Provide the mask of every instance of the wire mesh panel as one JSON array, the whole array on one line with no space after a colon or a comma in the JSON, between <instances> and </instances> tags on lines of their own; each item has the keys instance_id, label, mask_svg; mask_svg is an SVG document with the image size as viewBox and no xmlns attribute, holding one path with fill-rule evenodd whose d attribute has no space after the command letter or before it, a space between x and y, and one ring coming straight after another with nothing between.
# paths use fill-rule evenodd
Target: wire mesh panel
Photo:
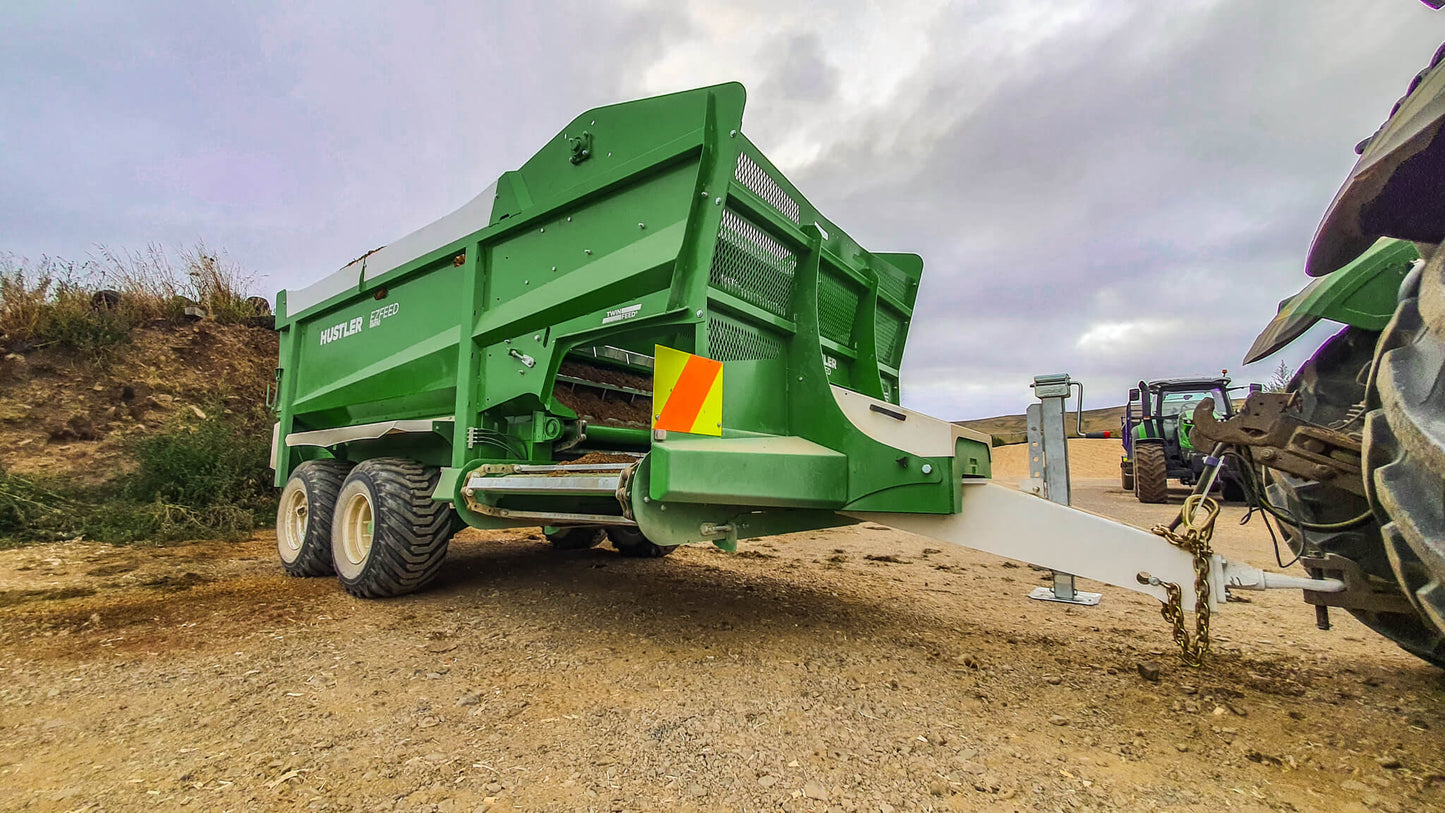
<instances>
[{"instance_id":1,"label":"wire mesh panel","mask_svg":"<svg viewBox=\"0 0 1445 813\"><path fill-rule=\"evenodd\" d=\"M799 227L816 223L824 241L818 267L816 314L823 358L830 383L849 388L874 379L859 372L857 356L864 331L860 311L873 318L884 400L898 401L898 381L892 373L900 363L915 289L913 277L906 271L917 258L898 254L904 265L895 268L892 255L871 255L833 224L822 218L785 178L772 169L754 146L742 139L731 186L734 197L722 210L708 278L709 289L718 293L708 314L709 354L717 360L734 361L784 358L790 333L763 313L794 321L803 317L793 311L798 275L804 266L808 229L792 230L760 207L763 203ZM873 283L865 282L876 274L877 311Z\"/></svg>"},{"instance_id":2,"label":"wire mesh panel","mask_svg":"<svg viewBox=\"0 0 1445 813\"><path fill-rule=\"evenodd\" d=\"M780 242L730 208L722 212L722 220L709 277L712 286L779 316L789 317L797 259L796 255Z\"/></svg>"},{"instance_id":3,"label":"wire mesh panel","mask_svg":"<svg viewBox=\"0 0 1445 813\"><path fill-rule=\"evenodd\" d=\"M786 217L795 223L801 222L799 206L785 190L745 152L740 154L735 173L736 180L748 189L761 197Z\"/></svg>"},{"instance_id":4,"label":"wire mesh panel","mask_svg":"<svg viewBox=\"0 0 1445 813\"><path fill-rule=\"evenodd\" d=\"M750 361L782 358L784 352L784 341L776 334L745 322L713 311L708 317L709 357L719 361Z\"/></svg>"},{"instance_id":5,"label":"wire mesh panel","mask_svg":"<svg viewBox=\"0 0 1445 813\"><path fill-rule=\"evenodd\" d=\"M902 274L884 266L877 267L880 291L890 295L900 302L909 305L908 292L909 282Z\"/></svg>"},{"instance_id":6,"label":"wire mesh panel","mask_svg":"<svg viewBox=\"0 0 1445 813\"><path fill-rule=\"evenodd\" d=\"M860 291L852 284L830 273L824 273L819 280L818 305L821 332L824 337L844 345L853 346L853 329L860 299Z\"/></svg>"},{"instance_id":7,"label":"wire mesh panel","mask_svg":"<svg viewBox=\"0 0 1445 813\"><path fill-rule=\"evenodd\" d=\"M899 364L903 343L904 327L902 319L886 308L880 307L877 316L876 329L877 351L880 362L896 368Z\"/></svg>"}]
</instances>

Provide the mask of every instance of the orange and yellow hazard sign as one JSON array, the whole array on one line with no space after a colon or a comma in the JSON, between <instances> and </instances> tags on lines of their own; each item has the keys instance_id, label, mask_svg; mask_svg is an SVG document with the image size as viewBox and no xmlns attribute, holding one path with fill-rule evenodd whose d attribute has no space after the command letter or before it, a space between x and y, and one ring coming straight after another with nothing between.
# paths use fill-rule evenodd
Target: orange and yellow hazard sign
<instances>
[{"instance_id":1,"label":"orange and yellow hazard sign","mask_svg":"<svg viewBox=\"0 0 1445 813\"><path fill-rule=\"evenodd\" d=\"M653 429L719 436L721 432L722 410L723 371L721 362L658 345L655 349L653 392Z\"/></svg>"}]
</instances>

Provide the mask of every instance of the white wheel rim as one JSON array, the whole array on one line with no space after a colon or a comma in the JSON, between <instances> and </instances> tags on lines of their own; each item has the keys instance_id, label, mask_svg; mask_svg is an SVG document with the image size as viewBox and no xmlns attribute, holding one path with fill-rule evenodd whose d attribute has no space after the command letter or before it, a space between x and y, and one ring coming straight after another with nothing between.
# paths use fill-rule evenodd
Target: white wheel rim
<instances>
[{"instance_id":1,"label":"white wheel rim","mask_svg":"<svg viewBox=\"0 0 1445 813\"><path fill-rule=\"evenodd\" d=\"M373 538L374 517L371 499L366 489L362 487L354 490L348 495L342 509L341 518L341 529L342 552L348 562L353 565L362 565L366 561L372 546Z\"/></svg>"},{"instance_id":2,"label":"white wheel rim","mask_svg":"<svg viewBox=\"0 0 1445 813\"><path fill-rule=\"evenodd\" d=\"M279 554L286 563L294 562L299 556L307 534L309 515L309 503L304 484L297 482L292 484L283 494L278 512L277 534Z\"/></svg>"}]
</instances>

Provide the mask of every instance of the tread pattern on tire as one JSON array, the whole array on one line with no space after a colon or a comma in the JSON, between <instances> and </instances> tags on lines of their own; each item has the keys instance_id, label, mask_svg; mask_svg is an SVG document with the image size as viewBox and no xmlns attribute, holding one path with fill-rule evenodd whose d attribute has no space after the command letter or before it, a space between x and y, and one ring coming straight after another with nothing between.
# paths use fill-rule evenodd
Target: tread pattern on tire
<instances>
[{"instance_id":1,"label":"tread pattern on tire","mask_svg":"<svg viewBox=\"0 0 1445 813\"><path fill-rule=\"evenodd\" d=\"M544 536L551 544L554 550L565 551L585 550L598 546L606 537L606 532L602 527L590 526L561 527L550 533L544 532Z\"/></svg>"},{"instance_id":2,"label":"tread pattern on tire","mask_svg":"<svg viewBox=\"0 0 1445 813\"><path fill-rule=\"evenodd\" d=\"M1445 417L1439 390L1445 382L1445 251L1438 251L1409 286L1379 343L1369 385L1364 440L1367 497L1383 522L1382 533L1392 568L1413 604L1438 632L1445 632L1445 487Z\"/></svg>"},{"instance_id":3,"label":"tread pattern on tire","mask_svg":"<svg viewBox=\"0 0 1445 813\"><path fill-rule=\"evenodd\" d=\"M1140 503L1166 503L1168 498L1168 476L1167 461L1163 445L1158 443L1136 443L1133 452L1134 463L1133 486L1136 497Z\"/></svg>"},{"instance_id":4,"label":"tread pattern on tire","mask_svg":"<svg viewBox=\"0 0 1445 813\"><path fill-rule=\"evenodd\" d=\"M1339 423L1365 396L1366 389L1361 374L1369 366L1379 333L1349 327L1327 340L1309 361L1303 364L1287 389L1299 395L1301 417L1310 422L1327 426ZM1373 522L1359 527L1330 531L1301 530L1286 523L1280 523L1288 544L1295 554L1335 554L1352 560L1375 582L1400 586L1378 524ZM1270 470L1267 475L1269 501L1308 522L1321 523L1343 522L1370 509L1367 499L1326 482L1306 480ZM1349 609L1352 616L1412 654L1437 666L1445 666L1445 636L1416 614Z\"/></svg>"},{"instance_id":5,"label":"tread pattern on tire","mask_svg":"<svg viewBox=\"0 0 1445 813\"><path fill-rule=\"evenodd\" d=\"M1133 491L1134 485L1134 476L1132 466L1132 460L1126 464L1121 462L1121 488L1126 491Z\"/></svg>"},{"instance_id":6,"label":"tread pattern on tire","mask_svg":"<svg viewBox=\"0 0 1445 813\"><path fill-rule=\"evenodd\" d=\"M297 558L289 564L281 560L283 568L288 575L295 577L317 577L334 575L331 551L331 532L334 508L341 485L354 465L346 461L325 459L305 461L292 470L291 478L301 478L304 482L307 494L307 531Z\"/></svg>"},{"instance_id":7,"label":"tread pattern on tire","mask_svg":"<svg viewBox=\"0 0 1445 813\"><path fill-rule=\"evenodd\" d=\"M606 529L606 535L620 555L633 558L653 558L662 557L672 553L676 546L663 546L655 544L644 536L640 530L629 526L611 526Z\"/></svg>"},{"instance_id":8,"label":"tread pattern on tire","mask_svg":"<svg viewBox=\"0 0 1445 813\"><path fill-rule=\"evenodd\" d=\"M366 478L370 483L373 502L373 539L370 551L359 575L353 580L337 574L346 591L360 598L385 598L408 594L422 589L434 579L441 569L453 529L452 507L431 497L440 475L438 469L400 458L377 458L358 464L347 479Z\"/></svg>"}]
</instances>

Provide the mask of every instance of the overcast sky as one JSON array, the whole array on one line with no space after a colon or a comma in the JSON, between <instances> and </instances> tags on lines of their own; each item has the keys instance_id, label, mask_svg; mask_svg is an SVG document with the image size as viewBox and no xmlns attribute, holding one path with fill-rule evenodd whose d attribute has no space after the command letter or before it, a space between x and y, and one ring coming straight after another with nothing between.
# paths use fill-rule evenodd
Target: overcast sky
<instances>
[{"instance_id":1,"label":"overcast sky","mask_svg":"<svg viewBox=\"0 0 1445 813\"><path fill-rule=\"evenodd\" d=\"M1445 36L1445 16L1411 0L1088 2L758 2L394 3L71 3L7 0L0 19L0 252L83 258L99 243L119 250L205 241L260 277L263 293L302 286L463 204L588 107L728 80L741 80L750 90L744 129L822 211L870 249L921 253L927 265L904 364L904 403L944 418L1021 412L1035 373L1066 371L1085 382L1092 407L1120 403L1131 379L1231 370L1239 381L1265 379L1277 358L1240 370L1237 363L1280 299L1304 285L1302 261L1316 223L1354 161L1353 144L1372 133ZM1318 331L1282 355L1296 366L1326 334Z\"/></svg>"}]
</instances>

